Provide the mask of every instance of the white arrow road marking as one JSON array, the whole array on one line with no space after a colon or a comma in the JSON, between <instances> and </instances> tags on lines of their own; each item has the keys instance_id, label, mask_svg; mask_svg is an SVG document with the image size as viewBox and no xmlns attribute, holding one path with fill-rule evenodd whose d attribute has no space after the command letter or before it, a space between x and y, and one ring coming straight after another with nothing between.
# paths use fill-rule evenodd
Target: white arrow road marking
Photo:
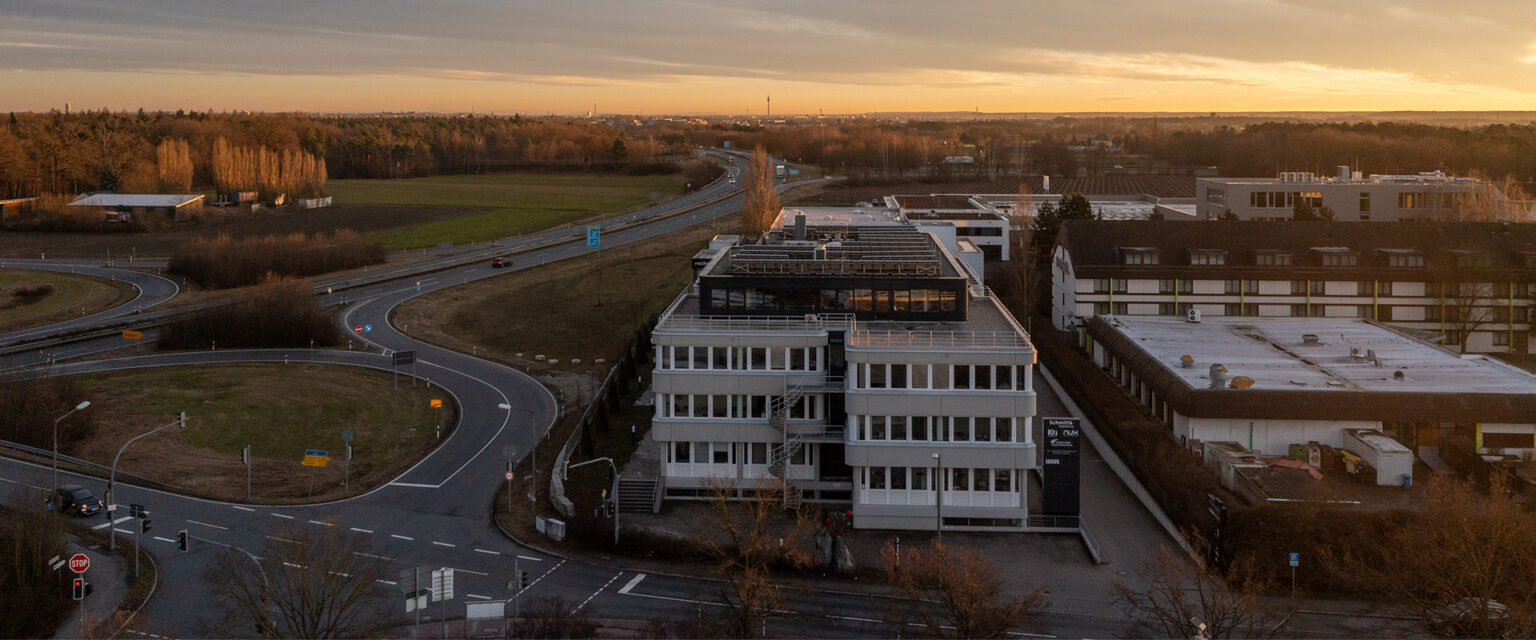
<instances>
[{"instance_id":1,"label":"white arrow road marking","mask_svg":"<svg viewBox=\"0 0 1536 640\"><path fill-rule=\"evenodd\" d=\"M290 520L295 519L294 516L278 513L273 513L269 514L272 516Z\"/></svg>"}]
</instances>

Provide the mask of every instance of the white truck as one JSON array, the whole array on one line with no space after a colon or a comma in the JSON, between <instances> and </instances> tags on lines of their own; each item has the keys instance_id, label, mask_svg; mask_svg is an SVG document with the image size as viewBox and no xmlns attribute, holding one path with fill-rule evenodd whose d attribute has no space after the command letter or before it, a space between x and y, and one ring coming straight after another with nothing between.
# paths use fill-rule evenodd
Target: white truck
<instances>
[{"instance_id":1,"label":"white truck","mask_svg":"<svg viewBox=\"0 0 1536 640\"><path fill-rule=\"evenodd\" d=\"M787 178L787 170L786 166L782 164L775 165L775 177L781 180Z\"/></svg>"}]
</instances>

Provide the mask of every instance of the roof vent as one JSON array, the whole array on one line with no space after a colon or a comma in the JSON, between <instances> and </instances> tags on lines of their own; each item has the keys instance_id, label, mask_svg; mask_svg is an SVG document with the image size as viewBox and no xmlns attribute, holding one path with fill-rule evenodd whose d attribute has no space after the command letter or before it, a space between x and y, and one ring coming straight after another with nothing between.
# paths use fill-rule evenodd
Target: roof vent
<instances>
[{"instance_id":1,"label":"roof vent","mask_svg":"<svg viewBox=\"0 0 1536 640\"><path fill-rule=\"evenodd\" d=\"M1210 365L1209 373L1211 389L1221 389L1225 387L1227 368L1223 365L1218 363Z\"/></svg>"},{"instance_id":2,"label":"roof vent","mask_svg":"<svg viewBox=\"0 0 1536 640\"><path fill-rule=\"evenodd\" d=\"M1321 343L1317 334L1303 334L1302 339L1302 343L1305 345L1317 345Z\"/></svg>"},{"instance_id":3,"label":"roof vent","mask_svg":"<svg viewBox=\"0 0 1536 640\"><path fill-rule=\"evenodd\" d=\"M1181 366L1184 368L1193 368L1194 360L1193 356L1189 355L1184 355L1180 357Z\"/></svg>"},{"instance_id":4,"label":"roof vent","mask_svg":"<svg viewBox=\"0 0 1536 640\"><path fill-rule=\"evenodd\" d=\"M1405 374L1403 370L1398 370L1393 372L1393 379L1399 381L1405 380Z\"/></svg>"},{"instance_id":5,"label":"roof vent","mask_svg":"<svg viewBox=\"0 0 1536 640\"><path fill-rule=\"evenodd\" d=\"M1231 381L1231 387L1235 389L1246 389L1251 387L1256 383L1252 378L1245 376L1236 376Z\"/></svg>"}]
</instances>

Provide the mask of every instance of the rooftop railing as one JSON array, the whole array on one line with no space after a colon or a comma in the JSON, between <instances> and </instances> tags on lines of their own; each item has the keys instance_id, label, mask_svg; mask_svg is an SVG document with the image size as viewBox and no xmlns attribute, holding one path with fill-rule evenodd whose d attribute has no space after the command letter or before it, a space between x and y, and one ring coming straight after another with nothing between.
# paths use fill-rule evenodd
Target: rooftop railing
<instances>
[{"instance_id":1,"label":"rooftop railing","mask_svg":"<svg viewBox=\"0 0 1536 640\"><path fill-rule=\"evenodd\" d=\"M889 346L967 348L1032 348L1031 342L1020 332L1004 331L927 331L905 330L858 330L850 333L848 340L851 346Z\"/></svg>"}]
</instances>

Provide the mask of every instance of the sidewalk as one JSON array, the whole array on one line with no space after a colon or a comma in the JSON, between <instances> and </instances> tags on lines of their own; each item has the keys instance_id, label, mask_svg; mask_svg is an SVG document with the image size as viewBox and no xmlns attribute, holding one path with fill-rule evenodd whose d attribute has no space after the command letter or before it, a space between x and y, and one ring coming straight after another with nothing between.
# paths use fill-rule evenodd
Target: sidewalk
<instances>
[{"instance_id":1,"label":"sidewalk","mask_svg":"<svg viewBox=\"0 0 1536 640\"><path fill-rule=\"evenodd\" d=\"M69 544L64 560L77 553L83 553L90 558L90 567L83 577L93 588L91 594L83 600L83 623L86 631L82 634L82 611L80 607L74 607L52 637L56 639L67 639L87 637L105 637L120 626L126 614L119 614L118 609L129 594L132 567L129 559L110 553L102 546L66 533ZM74 575L66 566L58 570L67 575L64 580L67 587ZM141 565L141 571L153 570ZM127 549L132 552L131 540Z\"/></svg>"}]
</instances>

